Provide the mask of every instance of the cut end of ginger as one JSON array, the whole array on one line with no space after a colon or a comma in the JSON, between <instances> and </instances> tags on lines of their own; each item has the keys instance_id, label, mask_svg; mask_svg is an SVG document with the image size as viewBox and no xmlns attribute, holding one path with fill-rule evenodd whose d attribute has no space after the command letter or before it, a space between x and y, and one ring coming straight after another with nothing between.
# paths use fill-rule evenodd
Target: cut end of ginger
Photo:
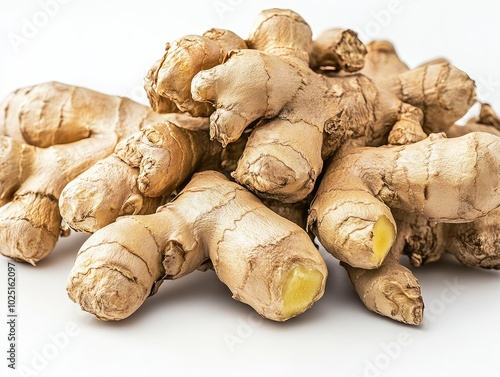
<instances>
[{"instance_id":1,"label":"cut end of ginger","mask_svg":"<svg viewBox=\"0 0 500 377\"><path fill-rule=\"evenodd\" d=\"M308 309L319 297L321 292L324 278L323 274L319 271L315 269L310 269L303 266L299 266L292 269L289 273L285 281L283 288L283 298L282 315L284 320L294 317Z\"/></svg>"},{"instance_id":2,"label":"cut end of ginger","mask_svg":"<svg viewBox=\"0 0 500 377\"><path fill-rule=\"evenodd\" d=\"M373 234L372 238L373 248L373 252L374 256L378 262L377 265L381 264L385 258L393 244L395 240L396 235L396 231L394 226L391 222L385 215L380 215L373 228Z\"/></svg>"}]
</instances>

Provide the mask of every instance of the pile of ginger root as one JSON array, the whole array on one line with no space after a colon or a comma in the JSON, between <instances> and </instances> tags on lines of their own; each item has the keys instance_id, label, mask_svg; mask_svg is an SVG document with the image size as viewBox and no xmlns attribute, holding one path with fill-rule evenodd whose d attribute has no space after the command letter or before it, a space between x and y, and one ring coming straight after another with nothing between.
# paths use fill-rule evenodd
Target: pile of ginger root
<instances>
[{"instance_id":1,"label":"pile of ginger root","mask_svg":"<svg viewBox=\"0 0 500 377\"><path fill-rule=\"evenodd\" d=\"M123 98L53 82L16 90L0 103L0 252L7 257L35 265L51 252L60 236L67 236L71 229L91 235L79 250L67 284L68 297L101 320L121 320L133 314L166 280L177 279L196 270L213 270L237 300L249 305L265 318L282 322L307 311L324 293L328 272L315 240L343 265L363 304L370 310L400 322L417 325L423 321L424 304L418 280L400 261L406 255L414 267L438 260L446 252L466 266L500 270L500 120L491 107L482 103L480 114L463 126L455 125L476 102L474 80L442 58L411 69L399 59L391 42L374 41L365 46L351 29L330 29L313 40L311 28L299 14L287 9L270 9L260 12L246 40L227 30L211 29L201 36L191 34L166 45L164 55L151 67L144 81L151 108Z\"/></svg>"}]
</instances>

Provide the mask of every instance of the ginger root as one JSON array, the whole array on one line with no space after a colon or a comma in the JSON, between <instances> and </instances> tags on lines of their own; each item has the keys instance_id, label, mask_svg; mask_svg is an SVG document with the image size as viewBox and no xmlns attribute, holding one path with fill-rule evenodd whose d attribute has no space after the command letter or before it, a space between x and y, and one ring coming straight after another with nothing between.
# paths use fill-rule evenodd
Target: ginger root
<instances>
[{"instance_id":1,"label":"ginger root","mask_svg":"<svg viewBox=\"0 0 500 377\"><path fill-rule=\"evenodd\" d=\"M0 103L0 131L3 145L8 146L2 153L2 168L8 176L0 187L0 196L4 205L0 208L0 253L16 260L26 261L34 265L52 251L62 230L58 202L62 190L69 182L97 162L110 154L118 141L146 125L162 121L165 116L154 112L149 108L124 98L105 95L86 89L51 82L16 91Z\"/></svg>"},{"instance_id":2,"label":"ginger root","mask_svg":"<svg viewBox=\"0 0 500 377\"><path fill-rule=\"evenodd\" d=\"M326 249L336 257L354 267L375 268L380 266L394 241L395 222L389 208L397 208L420 214L433 221L446 222L468 222L483 216L500 205L500 197L497 192L500 181L500 138L486 133L472 133L459 138L449 139L439 134L434 134L422 141L410 145L373 148L368 147L348 149L344 154L338 155L329 163L310 209L309 225ZM376 249L377 224L385 241L378 244L382 246Z\"/></svg>"},{"instance_id":3,"label":"ginger root","mask_svg":"<svg viewBox=\"0 0 500 377\"><path fill-rule=\"evenodd\" d=\"M475 101L474 81L443 58L434 60L412 69L399 59L391 42L375 41L365 47L352 29L330 29L313 41L311 28L301 16L291 10L269 9L260 13L246 40L227 30L213 29L200 36L189 35L167 45L164 56L153 65L146 77L145 86L152 109L119 97L108 96L85 89L50 83L16 91L0 104L0 240L2 254L34 264L50 252L60 233L66 233L60 219L76 230L92 234L79 253L68 283L69 297L102 320L118 320L131 316L165 279L174 279L212 265L219 278L229 287L236 299L248 304L265 317L282 322L303 312L323 295L327 270L309 235L312 231L330 253L340 260L367 309L409 324L419 324L423 317L423 302L418 281L398 260L405 253L415 265L439 259L441 253L452 252L464 265L499 268L498 229L499 225L500 122L490 106L484 104L479 117L461 128L455 125Z\"/></svg>"},{"instance_id":4,"label":"ginger root","mask_svg":"<svg viewBox=\"0 0 500 377\"><path fill-rule=\"evenodd\" d=\"M333 63L335 69L356 70L362 67L364 48L353 32L339 30L330 32L313 42L310 26L297 14L289 10L269 9L259 15L246 43L249 49L240 48L229 52L219 65L209 52L191 51L191 47L176 42L178 54L186 57L184 65L180 65L169 49L154 70L157 74L148 76L150 97L163 96L178 103L212 104L214 109L210 116L210 136L225 145L236 141L248 126L255 126L233 176L237 181L262 197L292 203L305 199L313 190L323 167L323 161L347 141L360 146L377 146L385 143L391 128L412 125L414 134L421 139L426 136L421 129L455 121L465 114L474 101L474 83L462 72L449 64L436 64L425 68L420 68L389 77L385 80L373 81L360 74L328 75L323 71L315 72L309 67ZM192 91L169 95L166 91L154 91L160 84L169 80L173 71ZM200 70L205 60L215 64L212 68ZM188 110L193 115L198 115L197 110ZM422 112L424 108L426 112L425 120ZM221 49L215 56L221 56Z\"/></svg>"},{"instance_id":5,"label":"ginger root","mask_svg":"<svg viewBox=\"0 0 500 377\"><path fill-rule=\"evenodd\" d=\"M118 320L130 316L158 286L165 279L176 279L194 271L210 259L214 269L220 280L228 286L234 298L251 306L260 314L269 319L283 321L302 313L323 295L327 273L323 259L305 231L271 211L253 195L240 186L227 180L219 173L209 171L196 174L176 198L152 215L123 217L93 234L81 248L70 276L67 289L69 296L86 310L105 320Z\"/></svg>"}]
</instances>

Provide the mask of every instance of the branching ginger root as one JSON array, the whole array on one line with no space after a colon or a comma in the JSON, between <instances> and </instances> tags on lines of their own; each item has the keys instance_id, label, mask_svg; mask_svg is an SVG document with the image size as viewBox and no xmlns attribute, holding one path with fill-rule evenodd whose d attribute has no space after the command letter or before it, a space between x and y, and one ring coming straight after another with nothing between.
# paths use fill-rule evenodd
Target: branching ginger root
<instances>
[{"instance_id":1,"label":"branching ginger root","mask_svg":"<svg viewBox=\"0 0 500 377\"><path fill-rule=\"evenodd\" d=\"M483 215L497 206L498 200L495 189L496 179L490 180L489 172L498 170L494 149L498 142L490 136L483 135L469 136L461 141L441 140L442 137L434 135L427 139L424 131L431 132L451 129L455 118L473 104L474 94L469 79L443 59L431 61L411 71L398 57L393 45L386 41L376 41L368 44L364 67L361 72L372 79L377 86L392 92L404 101L399 118L388 136L388 143L402 147L359 148L354 145L344 145L333 158L325 173L311 208L309 223L327 250L344 262L356 268L372 269L380 266L396 239L396 223L389 208L401 208L421 214L435 221L470 221ZM461 107L453 103L454 96L458 96ZM474 166L476 159L482 162L476 172ZM482 202L477 211L474 201ZM481 189L488 198L481 199ZM481 181L481 187L474 186ZM434 144L443 146L436 149ZM482 207L490 199L490 204ZM442 148L455 148L447 151Z\"/></svg>"},{"instance_id":2,"label":"branching ginger root","mask_svg":"<svg viewBox=\"0 0 500 377\"><path fill-rule=\"evenodd\" d=\"M403 254L409 257L412 265L417 266L439 260L445 252L452 254L463 264L470 267L479 267L489 269L500 269L500 207L473 221L462 223L438 223L418 214L392 208L398 231L397 237L388 256L380 267L375 269L366 269L353 267L346 263L343 263L358 294L367 308L377 313L405 323L419 325L423 319L423 303L418 282L410 270L400 264L400 258ZM479 118L473 118L464 126L453 125L446 130L449 135L456 137L479 131L497 135L498 118L489 105L482 104Z\"/></svg>"},{"instance_id":3,"label":"branching ginger root","mask_svg":"<svg viewBox=\"0 0 500 377\"><path fill-rule=\"evenodd\" d=\"M6 256L34 264L51 252L61 232L61 217L58 207L59 196L65 185L96 162L110 154L118 141L147 125L161 121L166 117L125 98L105 95L86 89L51 82L16 91L0 103L0 129L2 148L1 162L2 172L0 220L0 252Z\"/></svg>"},{"instance_id":4,"label":"branching ginger root","mask_svg":"<svg viewBox=\"0 0 500 377\"><path fill-rule=\"evenodd\" d=\"M226 145L238 139L247 126L256 124L233 176L236 180L264 198L271 198L286 202L298 202L311 193L323 166L323 159L335 152L345 141L352 140L357 145L383 145L392 127L402 123L413 123L417 129L428 124L454 122L467 112L474 99L474 85L467 75L448 64L437 64L427 69L428 75L421 69L402 73L380 84L360 74L335 75L330 76L314 72L310 67L310 55L314 60L313 65L329 64L329 58L337 69L355 70L360 68L364 51L353 32L334 31L321 38L314 45L310 27L299 15L289 10L269 9L259 15L246 43L249 49L236 49L228 53L220 65L209 53L191 52L191 43L185 49L183 39L176 42L175 56L186 56L187 65L182 66L172 57L173 51L169 48L162 60L152 71L147 80L150 97L164 96L177 103L211 103L215 110L210 117L211 137ZM175 78L190 83L191 92L177 90L174 95L154 90ZM215 66L192 75L207 58ZM332 46L336 63L324 50L323 46ZM357 41L350 52L346 41ZM429 109L429 116L424 117L421 109ZM347 69L349 58L354 68ZM220 49L214 56L220 56L224 50Z\"/></svg>"},{"instance_id":5,"label":"branching ginger root","mask_svg":"<svg viewBox=\"0 0 500 377\"><path fill-rule=\"evenodd\" d=\"M365 71L373 73L372 81L361 75L331 75L313 73L309 66L320 68L331 63L336 71L356 71L363 65L359 62L350 69L341 55L350 56L348 48L335 49L334 58L326 59L327 53L317 48L321 45L340 46L345 39L355 40L355 35L344 32L333 32L318 41L311 42L309 26L297 15L291 11L269 10L260 15L246 45L254 50L238 49L231 53L220 46L214 49L213 59L202 53L204 60L199 60L201 48L192 54L191 49L208 41L185 44L181 39L151 71L146 81L153 107L163 100L176 102L178 107L192 108L192 115L210 114L211 110L207 103L214 104L215 111L211 116L211 136L225 145L236 140L248 125L256 125L234 175L236 179L264 197L277 198L286 202L296 202L309 194L322 167L322 159L335 152L342 143L353 141L337 152L337 159L352 147L383 144L388 136L392 144L403 144L424 139L426 135L421 127L430 130L443 128L463 115L474 101L474 84L466 75L446 62L440 61L409 71L388 44L373 45ZM370 244L376 249L375 260L366 252L364 256L372 259L357 267L373 268L381 265L396 237L394 220L387 207L387 216L379 216L371 232L369 227L364 239L360 237L360 243ZM377 68L384 60L398 66L396 72L383 78ZM396 263L389 263L393 258L389 258L385 264L399 276L414 277ZM167 90L155 92L161 85L170 85L174 78L184 83L170 95ZM408 311L399 319L412 323L418 323L417 309ZM284 169L301 165L293 162L299 155L304 167L301 174ZM188 73L174 56L188 56ZM245 79L260 71L267 80L259 81L259 75L250 83ZM198 64L209 60L214 67L204 71ZM238 175L238 169L250 177L248 183ZM358 57L364 54L358 45L355 49ZM419 293L415 297L416 309L421 301ZM191 81L191 93L184 90ZM316 57L315 64L308 59L312 56ZM317 145L324 145L319 155ZM414 280L413 286L418 291L418 283ZM256 153L254 161L247 156ZM247 160L247 168L240 169ZM256 170L247 174L249 168ZM350 36L343 39L339 35Z\"/></svg>"},{"instance_id":6,"label":"branching ginger root","mask_svg":"<svg viewBox=\"0 0 500 377\"><path fill-rule=\"evenodd\" d=\"M178 278L209 263L238 300L246 302L267 318L283 321L303 312L322 296L327 268L305 232L273 213L249 192L214 172L197 173L176 198L153 215L143 216L165 202L167 196L180 191L194 171L209 169L232 171L234 179L267 200L279 200L288 206L267 202L300 224L302 217L301 203L313 192L326 158L330 159L314 198L307 223L329 252L341 260L362 300L369 309L406 323L421 323L423 304L417 279L399 263L400 253L409 253L416 261L420 252L430 260L437 259L444 249L441 241L423 251L412 232L424 239L429 228L446 235L449 244L459 243L454 254L465 264L493 268L499 265L494 241L482 243L481 235L497 227L495 210L500 204L497 191L500 168L499 137L476 132L453 140L426 133L455 130L453 123L465 113L475 100L474 83L467 75L444 60L433 61L411 70L400 60L389 42L374 42L365 47L351 30L332 29L313 41L310 28L299 15L289 10L269 9L260 14L246 42L230 31L213 29L201 36L188 36L168 45L164 57L149 70L145 85L152 107L161 112L187 111L194 116L210 116L210 120L182 114L161 115L128 100L52 83L15 92L0 105L1 155L0 202L0 240L6 245L1 253L34 264L51 250L61 229L57 200L64 218L72 228L94 234L81 249L67 287L71 298L103 320L117 320L131 315L164 279ZM479 121L497 129L500 122L485 108ZM412 214L406 222L392 217L397 208ZM470 223L428 226L424 224L466 221ZM44 173L46 166L54 166L59 175ZM477 254L469 247L480 242ZM87 171L93 163L111 154L115 152Z\"/></svg>"},{"instance_id":7,"label":"branching ginger root","mask_svg":"<svg viewBox=\"0 0 500 377\"><path fill-rule=\"evenodd\" d=\"M193 118L185 114L159 114L146 107L124 98L109 96L88 90L56 83L48 83L16 91L1 104L0 130L5 136L1 137L2 146L0 160L2 164L0 194L0 237L3 255L34 264L45 257L53 248L61 231L61 213L73 229L90 233L123 215L151 213L202 164L205 169L218 167L231 151L223 151L219 144L208 140L208 121L203 118ZM143 132L136 136L151 147L130 151L132 137L120 142L116 154L106 159L118 141L143 127ZM218 165L212 156L218 156Z\"/></svg>"},{"instance_id":8,"label":"branching ginger root","mask_svg":"<svg viewBox=\"0 0 500 377\"><path fill-rule=\"evenodd\" d=\"M87 233L92 233L116 220L120 215L152 214L176 190L182 187L195 171L211 169L224 170L233 167L244 146L244 139L229 148L223 150L219 143L210 141L208 133L208 120L204 118L193 118L185 114L168 114L165 121L149 126L118 143L113 154L107 158L100 161L68 184L61 194L60 203L61 214L68 225L75 230Z\"/></svg>"},{"instance_id":9,"label":"branching ginger root","mask_svg":"<svg viewBox=\"0 0 500 377\"><path fill-rule=\"evenodd\" d=\"M408 237L404 251L409 257L412 264L418 266L439 260L443 253L447 252L455 256L459 262L470 267L477 267L489 269L500 269L500 208L497 208L486 215L474 221L461 223L436 223L415 215L413 221L410 213L404 216L406 222L412 223L412 237ZM446 132L449 137L458 137L474 132L486 132L499 137L500 120L489 104L482 104L478 118L472 118L463 126L452 125Z\"/></svg>"},{"instance_id":10,"label":"branching ginger root","mask_svg":"<svg viewBox=\"0 0 500 377\"><path fill-rule=\"evenodd\" d=\"M497 192L500 182L500 138L486 133L472 133L459 138L449 139L439 134L435 134L422 141L410 145L369 148L347 149L346 153L337 155L330 163L320 184L310 210L309 225L326 249L336 257L352 266L370 269L380 266L395 240L396 224L389 208L397 208L420 214L431 220L439 222L468 222L483 216L500 205L500 197Z\"/></svg>"},{"instance_id":11,"label":"branching ginger root","mask_svg":"<svg viewBox=\"0 0 500 377\"><path fill-rule=\"evenodd\" d=\"M240 186L227 180L219 173L207 171L195 174L189 183L174 200L158 210L157 214L142 216L126 216L94 233L81 248L70 276L67 289L69 296L85 310L104 320L118 320L130 316L157 287L165 279L175 279L194 271L210 259L217 275L231 290L234 298L251 306L260 314L272 320L284 321L305 311L323 294L327 272L323 259L305 231L274 213L262 204L256 197Z\"/></svg>"}]
</instances>

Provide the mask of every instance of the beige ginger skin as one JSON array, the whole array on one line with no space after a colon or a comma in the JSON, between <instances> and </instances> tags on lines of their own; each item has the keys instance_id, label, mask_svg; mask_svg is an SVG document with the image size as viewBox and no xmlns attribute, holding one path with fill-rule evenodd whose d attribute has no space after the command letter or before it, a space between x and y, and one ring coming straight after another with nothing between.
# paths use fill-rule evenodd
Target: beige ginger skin
<instances>
[{"instance_id":1,"label":"beige ginger skin","mask_svg":"<svg viewBox=\"0 0 500 377\"><path fill-rule=\"evenodd\" d=\"M0 105L1 161L0 184L0 251L3 255L35 265L52 251L60 234L68 233L61 226L61 212L75 229L89 232L89 224L93 224L92 229L106 225L121 215L151 213L165 201L162 195L168 195L190 175L202 159L209 159L210 154L221 153L218 144L208 142L208 122L202 118L196 119L186 114L158 114L150 108L121 97L109 96L86 89L52 82L18 90L6 98ZM160 133L147 126L166 122L162 130L168 139L160 149L154 149L155 140L149 141L151 148L138 158L138 165L122 163L119 153L107 159L119 141L142 129L146 139ZM108 186L115 195L106 197L95 196L100 190L99 185ZM113 187L115 176L125 179L119 190ZM139 169L139 184L127 173ZM161 163L151 164L152 155L158 160L163 159ZM158 184L165 192L159 193L154 191ZM125 140L119 147L126 150L127 145ZM68 184L64 194L61 198L61 193ZM100 162L87 172L96 162ZM163 174L168 170L170 175Z\"/></svg>"},{"instance_id":2,"label":"beige ginger skin","mask_svg":"<svg viewBox=\"0 0 500 377\"><path fill-rule=\"evenodd\" d=\"M236 140L247 126L255 125L233 176L235 180L264 198L273 198L283 202L298 202L310 194L323 167L323 160L333 154L337 156L348 154L350 147L379 146L389 141L393 144L405 144L425 139L427 135L423 130L443 129L465 114L474 101L474 83L468 76L448 63L440 61L410 70L398 59L390 45L382 43L375 44L368 48L366 72L374 78L357 73L348 73L360 68L364 53L358 42L350 49L345 47L348 41L356 41L355 34L340 30L330 30L313 42L309 26L299 15L289 10L269 9L259 15L246 43L249 48L230 51L222 63L193 76L192 71L197 65L190 66L191 92L186 100L212 104L216 110L210 116L210 136L225 145ZM338 229L343 226L341 217L330 216L323 230L334 238L344 238L342 248L325 240L325 248L343 260L347 260L349 254L359 254L359 262L351 261L356 267L375 268L381 264L395 239L396 230L388 208L373 198L377 205L375 218L362 236L350 228L337 234ZM169 47L152 81L168 82L172 74L163 76L160 72L172 72L170 65L179 67L175 60L168 59L173 52ZM374 72L388 63L396 67L396 73L383 78ZM374 241L372 237L375 224L384 229ZM181 55L189 54L190 48L179 48ZM374 242L382 245L377 252L372 251ZM348 65L339 63L350 59L352 68L345 69ZM188 75L181 70L175 70L177 76ZM335 50L329 56L328 45ZM333 65L333 73L324 68ZM312 215L310 225L314 225L315 219ZM332 199L331 206L335 208L336 202ZM328 206L321 210L328 211Z\"/></svg>"},{"instance_id":3,"label":"beige ginger skin","mask_svg":"<svg viewBox=\"0 0 500 377\"><path fill-rule=\"evenodd\" d=\"M497 208L486 215L472 222L458 223L437 223L421 218L414 220L412 242L408 241L404 251L409 257L412 264L418 266L439 260L443 253L447 252L453 255L463 264L470 267L478 267L488 269L500 269L500 208ZM500 121L497 115L488 104L481 104L479 116L472 118L463 126L454 125L446 130L448 137L457 137L479 131L499 136Z\"/></svg>"},{"instance_id":4,"label":"beige ginger skin","mask_svg":"<svg viewBox=\"0 0 500 377\"><path fill-rule=\"evenodd\" d=\"M342 263L348 274L361 300L369 310L398 321L414 325L420 324L423 319L423 302L418 281L409 269L400 264L401 254L407 255L410 259L411 264L418 267L424 263L435 262L446 252L453 254L463 264L472 267L500 269L500 252L498 248L498 238L500 223L500 212L498 208L490 212L485 216L471 222L461 223L438 223L418 214L392 208L391 210L397 225L397 237L388 255L380 267L375 269L368 269L353 267L346 263ZM366 62L363 72L376 80L378 76L385 78L408 70L407 66L400 60L391 43L384 41L376 41L369 44ZM500 124L498 118L489 105L482 104L479 117L470 119L465 126L451 125L445 128L448 137L458 137L473 132L484 132L499 136L498 129ZM400 137L394 144L411 144L421 139L412 126L399 129ZM442 58L422 65L445 62ZM389 143L394 132L394 128L389 136Z\"/></svg>"},{"instance_id":5,"label":"beige ginger skin","mask_svg":"<svg viewBox=\"0 0 500 377\"><path fill-rule=\"evenodd\" d=\"M472 133L459 138L447 139L444 135L434 134L419 143L402 146L369 147L350 149L344 155L340 154L333 159L326 170L310 209L309 224L327 250L339 259L354 267L371 268L380 266L395 240L396 226L389 207L416 213L436 222L468 222L484 216L500 205L500 197L497 192L500 182L500 138L487 133Z\"/></svg>"},{"instance_id":6,"label":"beige ginger skin","mask_svg":"<svg viewBox=\"0 0 500 377\"><path fill-rule=\"evenodd\" d=\"M260 314L272 320L283 321L302 313L323 295L327 272L323 259L305 231L271 211L256 197L240 186L227 180L222 174L212 171L197 173L177 197L152 215L123 217L92 235L81 248L70 276L67 289L69 296L85 310L104 320L119 320L131 315L157 287L165 279L176 279L196 270L210 259L217 276L229 287L235 299L250 305Z\"/></svg>"},{"instance_id":7,"label":"beige ginger skin","mask_svg":"<svg viewBox=\"0 0 500 377\"><path fill-rule=\"evenodd\" d=\"M165 203L168 197L190 177L196 169L221 168L221 158L226 155L218 143L210 142L207 129L208 125L206 118L192 118L184 114L167 114L165 121L146 127L138 133L132 135L118 143L112 155L100 161L69 183L62 192L59 204L62 217L72 229L90 234L114 221L120 216L131 214L153 214L159 206ZM183 123L183 128L176 125Z\"/></svg>"},{"instance_id":8,"label":"beige ginger skin","mask_svg":"<svg viewBox=\"0 0 500 377\"><path fill-rule=\"evenodd\" d=\"M474 83L466 74L440 58L410 70L398 57L392 45L382 40L364 46L350 29L331 29L313 40L310 27L296 12L270 8L259 15L246 41L227 30L213 29L200 36L187 36L167 45L165 54L150 70L144 84L153 110L123 98L103 95L89 90L52 83L19 90L0 104L0 212L0 238L3 255L35 264L49 253L63 229L61 218L73 229L93 234L79 255L68 286L70 297L101 319L117 320L131 315L164 279L175 279L210 263L236 299L246 302L266 317L280 322L303 312L322 296L326 271L307 235L268 210L266 206L304 226L304 205L312 199L307 225L329 252L342 261L362 301L370 310L409 324L421 323L423 303L418 282L409 270L399 264L400 254L408 254L414 264L438 259L443 251L453 252L463 264L498 269L497 238L490 236L498 233L499 120L488 105L484 105L479 118L460 128L453 125L475 102ZM442 238L454 249L446 250L441 241L423 248L424 240ZM230 182L214 171L192 174L201 170L218 170L238 181ZM265 205L236 183L243 185L265 200ZM179 193L177 197L154 214L155 209Z\"/></svg>"},{"instance_id":9,"label":"beige ginger skin","mask_svg":"<svg viewBox=\"0 0 500 377\"><path fill-rule=\"evenodd\" d=\"M360 74L328 75L315 72L310 68L310 55L315 65L334 64L332 56L342 56L336 60L355 62L349 70L359 69L364 52L354 34L336 31L313 42L311 29L299 15L289 10L271 9L262 12L258 17L246 43L249 49L234 49L226 54L222 64L201 71L193 76L192 72L200 65L193 59L200 54L198 47L191 53L192 45L183 43L182 38L170 46L159 64L152 71L157 73L147 79L158 84L148 85L146 89L154 91L149 96L163 96L177 103L192 102L212 104L215 110L210 116L211 137L226 145L238 139L247 126L256 124L233 176L239 182L262 197L277 199L283 202L298 202L311 193L323 166L323 160L349 139L358 145L382 145L392 127L402 123L414 122L416 127L452 122L463 116L474 101L474 85L467 75L447 63L437 64L425 70L421 68L406 72L381 85ZM182 99L163 91L154 92L160 83L168 82L182 76L190 83L191 93L183 92ZM190 55L189 64L180 68L178 61L172 57ZM324 50L325 46L345 46L328 55ZM345 48L348 41L357 41L352 51ZM419 107L428 109L429 115L424 118ZM334 63L345 68L350 64ZM212 43L205 37L199 37L207 43ZM439 92L437 97L428 94Z\"/></svg>"},{"instance_id":10,"label":"beige ginger skin","mask_svg":"<svg viewBox=\"0 0 500 377\"><path fill-rule=\"evenodd\" d=\"M459 262L469 267L478 267L488 269L500 269L499 229L500 225L500 210L497 208L484 217L468 223L437 223L417 214L399 210L394 210L398 231L397 238L388 256L380 267L376 269L369 269L355 268L343 263L359 297L368 309L382 315L407 324L418 325L422 323L424 302L421 293L419 283L411 271L400 263L400 256L404 254L408 256L412 265L417 267L425 263L436 262L446 252L455 256Z\"/></svg>"},{"instance_id":11,"label":"beige ginger skin","mask_svg":"<svg viewBox=\"0 0 500 377\"><path fill-rule=\"evenodd\" d=\"M62 190L69 182L92 165L110 154L119 139L137 131L145 125L160 121L165 117L154 112L150 108L135 103L125 98L104 95L90 90L52 82L18 90L10 95L0 103L0 131L2 143L8 147L1 152L9 154L2 161L2 182L0 195L3 205L0 209L0 250L2 254L17 260L26 261L34 265L52 251L61 232L61 216L57 205ZM17 176L9 173L18 170Z\"/></svg>"}]
</instances>

